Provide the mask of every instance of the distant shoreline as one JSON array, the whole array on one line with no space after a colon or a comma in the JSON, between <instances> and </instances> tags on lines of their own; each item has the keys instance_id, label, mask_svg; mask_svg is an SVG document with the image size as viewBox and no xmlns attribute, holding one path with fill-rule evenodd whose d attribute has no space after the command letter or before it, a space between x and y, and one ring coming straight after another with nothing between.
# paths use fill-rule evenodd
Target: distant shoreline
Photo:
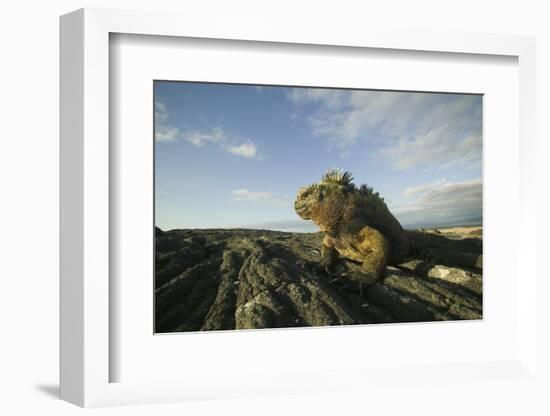
<instances>
[{"instance_id":1,"label":"distant shoreline","mask_svg":"<svg viewBox=\"0 0 550 416\"><path fill-rule=\"evenodd\" d=\"M442 229L461 228L473 228L477 227L481 228L483 227L482 224L458 224L456 225L445 226L431 227L420 227L423 228L434 229L434 228L438 229Z\"/></svg>"},{"instance_id":2,"label":"distant shoreline","mask_svg":"<svg viewBox=\"0 0 550 416\"><path fill-rule=\"evenodd\" d=\"M315 234L321 232L320 230L316 230L308 231L288 229L287 230L263 228L243 227L223 227L201 228L175 228L164 230L157 226L154 227L162 232L179 231L189 230L200 231L238 231L247 230L289 233L304 234ZM405 230L415 231L413 230L438 230L443 231L477 229L477 228L482 229L483 228L482 224L461 224L457 225L435 226L404 227Z\"/></svg>"}]
</instances>

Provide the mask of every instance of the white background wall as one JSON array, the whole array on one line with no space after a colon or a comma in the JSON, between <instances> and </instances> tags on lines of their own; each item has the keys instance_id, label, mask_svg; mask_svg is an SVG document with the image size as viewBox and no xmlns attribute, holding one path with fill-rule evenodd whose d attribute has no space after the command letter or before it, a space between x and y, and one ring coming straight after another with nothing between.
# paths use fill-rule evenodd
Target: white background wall
<instances>
[{"instance_id":1,"label":"white background wall","mask_svg":"<svg viewBox=\"0 0 550 416\"><path fill-rule=\"evenodd\" d=\"M266 14L282 24L301 24L306 31L309 24L326 24L328 30L338 30L339 25L365 26L374 22L401 27L416 27L449 30L536 35L538 44L538 89L539 169L540 235L549 235L548 221L541 213L550 212L548 201L548 168L542 166L549 155L550 75L550 12L545 9L545 1L466 0L456 1L329 1L225 1L113 0L109 1L29 0L6 0L0 7L0 118L2 122L0 160L2 201L1 205L0 296L0 413L5 414L71 414L81 412L79 408L56 400L58 377L58 63L58 16L83 6L146 9L178 10L195 14L208 25L210 13L225 15L245 14L251 18ZM234 414L330 414L361 413L394 414L400 413L439 414L547 414L550 405L539 399L541 393L501 383L490 387L490 394L477 392L467 385L458 385L451 389L435 386L429 390L396 393L390 386L384 398L344 394L225 401L93 410L101 414ZM549 307L542 304L540 317L548 329ZM548 332L540 331L546 350L550 350ZM542 355L540 364L548 369L548 359ZM538 291L548 291L549 285L544 282ZM539 237L541 252L548 246ZM541 268L545 256L540 257Z\"/></svg>"}]
</instances>

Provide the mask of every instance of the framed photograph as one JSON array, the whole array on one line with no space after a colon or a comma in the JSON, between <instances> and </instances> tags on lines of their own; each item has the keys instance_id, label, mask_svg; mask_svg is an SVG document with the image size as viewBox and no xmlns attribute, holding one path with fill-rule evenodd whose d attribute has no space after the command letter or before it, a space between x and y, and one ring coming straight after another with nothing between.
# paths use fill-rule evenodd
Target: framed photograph
<instances>
[{"instance_id":1,"label":"framed photograph","mask_svg":"<svg viewBox=\"0 0 550 416\"><path fill-rule=\"evenodd\" d=\"M534 39L521 37L468 34L384 33L366 30L360 37L346 33L251 27L236 35L229 26L204 27L186 15L86 9L61 17L61 397L81 407L352 390L376 391L390 384L469 382L536 382L536 270L533 262L536 221L528 213L535 207L530 181L534 171Z\"/></svg>"},{"instance_id":2,"label":"framed photograph","mask_svg":"<svg viewBox=\"0 0 550 416\"><path fill-rule=\"evenodd\" d=\"M386 323L482 319L482 94L412 92L154 80L155 129L155 333ZM369 179L373 185L355 183L354 176ZM349 169L328 168L339 163Z\"/></svg>"}]
</instances>

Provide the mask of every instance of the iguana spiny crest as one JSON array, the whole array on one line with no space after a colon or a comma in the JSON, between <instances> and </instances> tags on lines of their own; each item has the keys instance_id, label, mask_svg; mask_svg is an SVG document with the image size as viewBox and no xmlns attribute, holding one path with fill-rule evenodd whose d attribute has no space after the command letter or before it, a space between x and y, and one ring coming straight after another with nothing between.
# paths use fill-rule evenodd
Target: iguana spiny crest
<instances>
[{"instance_id":1,"label":"iguana spiny crest","mask_svg":"<svg viewBox=\"0 0 550 416\"><path fill-rule=\"evenodd\" d=\"M379 196L379 192L374 192L372 187L365 185L356 188L353 182L353 175L349 172L334 168L324 173L320 182L300 188L295 203L295 210L302 219L308 220L312 220L324 230L330 224L335 225L341 225L346 208L354 207L359 204L361 205L368 204L371 211L374 207L376 211L382 211L387 208L383 198ZM338 232L335 228L332 232Z\"/></svg>"}]
</instances>

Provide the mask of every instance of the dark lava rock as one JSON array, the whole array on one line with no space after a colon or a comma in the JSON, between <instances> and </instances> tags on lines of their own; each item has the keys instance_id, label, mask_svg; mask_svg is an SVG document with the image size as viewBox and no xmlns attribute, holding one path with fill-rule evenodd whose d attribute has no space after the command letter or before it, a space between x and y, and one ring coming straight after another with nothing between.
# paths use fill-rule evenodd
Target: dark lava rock
<instances>
[{"instance_id":1,"label":"dark lava rock","mask_svg":"<svg viewBox=\"0 0 550 416\"><path fill-rule=\"evenodd\" d=\"M163 231L156 229L155 318L156 332L169 332L336 325L468 319L482 319L481 238L471 235L447 237L433 232L413 231L408 234L420 246L428 248L438 261L426 260L419 252L417 257L409 257L396 267L388 267L384 279L360 291L345 276L351 272L359 269L360 265L343 259L331 274L318 270L322 233L308 234L238 229L177 230Z\"/></svg>"}]
</instances>

